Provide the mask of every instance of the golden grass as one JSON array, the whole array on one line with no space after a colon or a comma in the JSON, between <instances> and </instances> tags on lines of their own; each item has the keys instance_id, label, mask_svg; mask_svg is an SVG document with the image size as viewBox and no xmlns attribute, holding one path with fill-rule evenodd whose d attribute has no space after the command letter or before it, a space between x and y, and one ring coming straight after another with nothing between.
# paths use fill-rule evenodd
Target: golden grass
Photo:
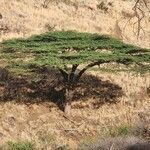
<instances>
[{"instance_id":1,"label":"golden grass","mask_svg":"<svg viewBox=\"0 0 150 150\"><path fill-rule=\"evenodd\" d=\"M109 130L109 127L116 127L124 124L128 124L132 126L149 126L150 122L150 97L147 95L146 90L150 85L150 74L148 73L142 76L138 75L134 75L131 73L123 73L123 72L116 74L90 71L91 73L100 76L104 80L110 80L111 82L119 84L123 89L125 95L121 98L119 103L115 104L105 104L97 109L93 109L90 104L93 100L91 99L86 102L74 102L72 105L73 108L72 113L72 118L73 122L63 117L63 113L52 103L34 104L28 106L24 104L18 104L14 102L0 103L0 145L10 140L19 140L17 139L33 141L39 150L46 147L48 150L53 149L56 145L59 146L68 144L75 149L80 142L90 136L94 137L98 135L103 136L103 132ZM108 8L108 13L103 12L97 8L98 0L93 1L93 0L84 1L76 0L72 0L74 3L69 4L63 3L58 4L54 2L49 4L48 8L42 8L43 1L29 0L22 0L6 1L2 0L0 7L2 18L0 21L0 28L6 29L8 30L0 30L0 41L16 37L27 37L33 34L38 34L47 31L45 25L49 25L51 27L55 26L55 30L74 30L88 32L96 32L109 34L120 37L125 41L133 44L137 44L143 47L150 47L149 39L150 41L150 23L147 16L142 23L146 33L141 35L138 41L133 30L134 19L128 24L125 30L123 30L128 18L125 13L128 12L128 15L132 15L132 10L133 2L117 0L113 3L113 7ZM42 138L46 138L43 142ZM79 106L83 108L78 109Z\"/></svg>"},{"instance_id":2,"label":"golden grass","mask_svg":"<svg viewBox=\"0 0 150 150\"><path fill-rule=\"evenodd\" d=\"M142 24L144 31L145 29L145 34L141 33L139 40L137 40L136 33L136 25L133 31L133 26L136 19L134 18L127 24L126 28L124 28L129 18L125 14L126 11L131 17L133 13L132 8L134 0L130 1L117 0L111 3L112 5L105 4L108 8L108 12L105 12L97 7L101 1L97 0L93 1L93 0L82 1L78 0L70 0L71 2L68 0L63 1L61 0L57 1L55 0L50 2L47 8L43 8L44 0L39 1L33 0L24 0L20 1L14 0L16 1L2 1L0 7L1 12L2 16L2 19L0 19L0 28L3 28L0 31L0 41L11 38L16 37L25 37L29 36L33 34L38 34L44 32L48 30L46 26L48 25L55 28L55 30L75 30L85 32L96 32L106 34L110 34L117 37L121 38L125 41L133 44L137 44L143 47L150 47L149 41L150 39L150 30L149 14L146 10L147 17L143 20Z\"/></svg>"},{"instance_id":3,"label":"golden grass","mask_svg":"<svg viewBox=\"0 0 150 150\"><path fill-rule=\"evenodd\" d=\"M111 82L119 84L123 88L125 95L121 98L119 103L115 104L105 104L97 109L93 109L90 104L91 99L86 102L74 102L72 105L72 115L71 120L64 118L63 113L55 106L51 104L53 103L34 104L28 106L24 104L18 104L11 102L1 103L0 108L0 128L1 144L9 140L13 139L13 140L17 139L26 140L34 142L39 149L43 147L47 147L49 149L60 146L68 144L75 149L79 143L86 138L100 136L104 136L104 131L107 132L110 128L114 127L118 127L123 125L136 126L149 126L150 120L149 105L150 107L150 99L146 93L146 89L150 84L150 79L149 81L150 74L148 73L142 76L138 75L135 76L131 73L125 73L121 72L117 74L95 72L91 71L92 74L98 75L104 80L110 80ZM43 141L41 140L43 136L47 138ZM78 106L83 106L82 108L78 109Z\"/></svg>"}]
</instances>

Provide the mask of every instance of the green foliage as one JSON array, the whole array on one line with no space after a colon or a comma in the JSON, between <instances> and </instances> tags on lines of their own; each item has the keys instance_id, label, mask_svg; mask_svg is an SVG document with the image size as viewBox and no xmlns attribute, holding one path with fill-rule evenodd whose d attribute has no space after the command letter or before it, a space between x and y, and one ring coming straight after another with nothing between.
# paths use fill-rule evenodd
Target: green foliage
<instances>
[{"instance_id":1,"label":"green foliage","mask_svg":"<svg viewBox=\"0 0 150 150\"><path fill-rule=\"evenodd\" d=\"M13 142L9 141L8 144L9 150L34 150L35 149L33 144L31 142L25 141L26 142L21 141L17 142Z\"/></svg>"},{"instance_id":2,"label":"green foliage","mask_svg":"<svg viewBox=\"0 0 150 150\"><path fill-rule=\"evenodd\" d=\"M111 37L104 35L85 33L80 33L72 31L56 31L54 32L49 32L44 34L33 36L27 39L14 39L6 41L2 43L1 55L0 58L8 61L11 67L23 68L27 69L26 66L34 65L43 66L49 66L58 67L64 69L64 66L74 64L85 64L97 61L106 61L124 63L137 63L150 62L150 52L148 49L144 49L128 44L126 44L121 41Z\"/></svg>"},{"instance_id":3,"label":"green foliage","mask_svg":"<svg viewBox=\"0 0 150 150\"><path fill-rule=\"evenodd\" d=\"M123 125L121 126L120 126L116 128L111 128L109 131L110 136L114 137L117 136L126 136L130 134L131 132L131 127L127 125Z\"/></svg>"},{"instance_id":4,"label":"green foliage","mask_svg":"<svg viewBox=\"0 0 150 150\"><path fill-rule=\"evenodd\" d=\"M146 72L150 72L150 65L149 64L146 64L141 66L136 66L131 70L134 71L136 73L140 73L142 75Z\"/></svg>"}]
</instances>

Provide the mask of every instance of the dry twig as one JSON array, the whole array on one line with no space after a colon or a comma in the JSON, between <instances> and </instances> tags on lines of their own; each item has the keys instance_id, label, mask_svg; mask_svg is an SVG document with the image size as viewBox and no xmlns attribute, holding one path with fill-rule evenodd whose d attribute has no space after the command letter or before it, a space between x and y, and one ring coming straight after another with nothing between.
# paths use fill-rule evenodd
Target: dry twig
<instances>
[{"instance_id":1,"label":"dry twig","mask_svg":"<svg viewBox=\"0 0 150 150\"><path fill-rule=\"evenodd\" d=\"M133 27L133 31L136 27L134 26L137 26L137 30L135 32L137 36L137 40L139 37L142 30L145 35L145 31L142 26L142 24L141 26L143 20L145 16L145 12L147 9L150 13L150 7L149 9L148 4L146 0L135 0L135 4L132 9L134 12L134 14L130 17L125 25L124 29L124 31L126 27L129 22L134 18L135 18L138 20L134 22Z\"/></svg>"}]
</instances>

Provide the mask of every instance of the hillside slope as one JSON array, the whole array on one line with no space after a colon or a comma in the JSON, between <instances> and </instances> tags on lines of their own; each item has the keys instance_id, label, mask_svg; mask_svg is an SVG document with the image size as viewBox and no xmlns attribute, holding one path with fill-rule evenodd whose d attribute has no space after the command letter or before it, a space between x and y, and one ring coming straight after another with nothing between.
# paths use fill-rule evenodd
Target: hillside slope
<instances>
[{"instance_id":1,"label":"hillside slope","mask_svg":"<svg viewBox=\"0 0 150 150\"><path fill-rule=\"evenodd\" d=\"M143 6L144 14L145 12L146 17L144 17L141 23L143 28L144 32L141 30L140 36L138 40L136 35L137 31L137 19L133 10L132 9L135 3L134 0L129 1L121 0L114 0L116 1L110 0L105 1L99 0L61 0L40 0L42 1L34 0L1 0L0 11L0 41L10 38L15 37L29 36L32 34L38 34L44 32L48 30L75 30L89 32L94 32L110 34L120 38L127 42L139 45L143 47L150 47L150 14L145 6ZM150 3L147 2L149 7Z\"/></svg>"},{"instance_id":2,"label":"hillside slope","mask_svg":"<svg viewBox=\"0 0 150 150\"><path fill-rule=\"evenodd\" d=\"M38 150L53 150L61 146L68 146L74 150L83 143L87 143L98 138L103 139L110 137L127 136L136 136L150 142L150 72L141 75L126 71L115 72L110 70L109 72L100 71L95 68L95 70L89 70L88 74L99 79L100 80L90 80L90 82L99 84L101 91L99 101L96 101L94 96L86 99L86 101L76 101L72 103L72 114L71 119L64 116L63 112L59 110L57 104L52 101L49 96L49 84L52 78L53 77L47 73L40 77L44 80L35 79L27 82L26 76L22 78L18 68L18 76L14 76L6 70L2 68L6 65L2 57L2 53L0 53L0 149L5 150L9 150L5 147L9 141L15 142L20 141L28 141L33 143ZM105 1L97 0L48 0L44 5L44 0L0 0L0 41L13 38L22 37L27 37L33 34L39 34L47 31L58 30L74 30L88 32L96 32L102 34L110 34L124 40L124 41L144 47L150 48L150 15L147 9L143 6L146 17L143 18L142 22L142 26L145 32L142 31L137 41L137 21L131 8L135 5L135 0L109 0ZM115 103L109 103L104 101L104 98L112 94L118 94L115 84L121 87L124 94L122 97L117 97ZM8 60L12 61L11 57L12 55L13 49L9 49L11 53L6 53ZM30 104L23 94L26 94L31 102ZM35 45L29 42L30 48ZM31 58L26 55L29 59L22 58L26 61ZM24 47L21 42L19 47ZM17 101L19 97L23 101ZM20 52L16 54L20 57ZM2 50L2 46L0 43L0 47ZM150 7L150 2L147 6ZM20 43L15 44L15 46ZM94 88L90 85L92 89Z\"/></svg>"}]
</instances>

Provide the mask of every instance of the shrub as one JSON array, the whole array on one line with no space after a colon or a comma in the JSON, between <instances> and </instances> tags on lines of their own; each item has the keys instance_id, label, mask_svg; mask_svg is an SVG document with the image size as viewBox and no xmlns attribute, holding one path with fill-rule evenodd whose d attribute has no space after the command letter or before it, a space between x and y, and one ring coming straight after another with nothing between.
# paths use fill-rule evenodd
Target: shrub
<instances>
[{"instance_id":1,"label":"shrub","mask_svg":"<svg viewBox=\"0 0 150 150\"><path fill-rule=\"evenodd\" d=\"M131 128L130 127L126 125L123 125L117 128L113 128L108 131L111 133L109 133L112 137L121 136L126 136L130 134Z\"/></svg>"},{"instance_id":2,"label":"shrub","mask_svg":"<svg viewBox=\"0 0 150 150\"><path fill-rule=\"evenodd\" d=\"M36 149L34 148L34 144L30 142L26 141L22 141L16 142L9 141L8 144L9 150L32 150Z\"/></svg>"}]
</instances>

